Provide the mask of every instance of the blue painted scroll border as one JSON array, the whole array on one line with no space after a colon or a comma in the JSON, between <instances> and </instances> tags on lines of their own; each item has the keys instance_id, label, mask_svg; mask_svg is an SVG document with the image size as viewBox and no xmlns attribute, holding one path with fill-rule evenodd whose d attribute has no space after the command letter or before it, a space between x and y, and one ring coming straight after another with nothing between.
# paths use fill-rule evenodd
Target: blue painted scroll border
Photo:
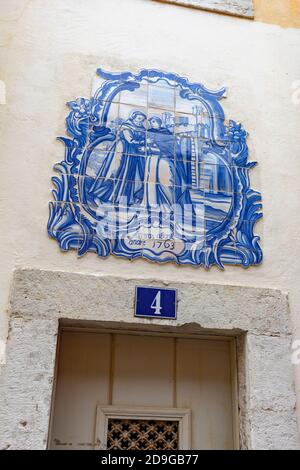
<instances>
[{"instance_id":1,"label":"blue painted scroll border","mask_svg":"<svg viewBox=\"0 0 300 470\"><path fill-rule=\"evenodd\" d=\"M250 187L249 172L257 163L248 161L248 147L246 142L247 134L240 124L230 120L228 126L224 125L225 115L218 101L225 96L225 88L215 91L210 90L198 83L191 83L186 79L175 74L154 70L142 70L136 75L129 72L121 73L109 73L98 68L97 73L105 81L91 99L80 98L67 104L71 111L66 119L67 132L70 137L61 137L57 138L65 145L65 159L53 167L60 175L52 178L55 188L52 192L54 201L49 203L48 234L57 240L62 251L77 249L79 257L91 250L101 257L106 257L112 254L131 259L143 257L156 262L174 261L180 264L204 265L207 269L214 264L222 268L227 264L240 265L244 267L261 264L263 256L259 242L260 237L254 234L254 225L262 216L261 194ZM231 163L234 193L230 215L214 234L213 230L207 233L205 245L194 246L192 251L187 247L177 256L171 251L162 258L154 252L137 249L129 250L125 248L121 239L114 240L100 236L96 233L94 225L80 208L82 190L79 176L83 174L90 151L103 140L114 140L114 134L106 124L111 100L122 90L136 90L143 80L152 83L162 80L171 85L180 86L182 98L201 102L210 118L209 139L213 148L226 159L226 149L221 143L225 135L230 142L231 150Z\"/></svg>"}]
</instances>

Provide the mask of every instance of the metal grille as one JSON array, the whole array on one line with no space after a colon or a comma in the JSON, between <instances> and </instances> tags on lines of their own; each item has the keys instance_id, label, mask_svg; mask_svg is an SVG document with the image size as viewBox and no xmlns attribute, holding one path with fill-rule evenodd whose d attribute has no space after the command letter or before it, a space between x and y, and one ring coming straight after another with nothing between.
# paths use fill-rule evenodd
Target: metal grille
<instances>
[{"instance_id":1,"label":"metal grille","mask_svg":"<svg viewBox=\"0 0 300 470\"><path fill-rule=\"evenodd\" d=\"M108 419L107 445L107 449L112 450L178 450L178 431L179 425L178 421L147 420L133 419Z\"/></svg>"}]
</instances>

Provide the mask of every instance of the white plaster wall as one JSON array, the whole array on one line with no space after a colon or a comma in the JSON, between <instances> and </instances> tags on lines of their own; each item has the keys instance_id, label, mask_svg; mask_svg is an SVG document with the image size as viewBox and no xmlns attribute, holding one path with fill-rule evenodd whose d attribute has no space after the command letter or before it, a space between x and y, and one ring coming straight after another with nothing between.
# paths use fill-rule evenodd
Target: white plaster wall
<instances>
[{"instance_id":1,"label":"white plaster wall","mask_svg":"<svg viewBox=\"0 0 300 470\"><path fill-rule=\"evenodd\" d=\"M5 341L7 328L6 310L13 269L25 267L87 273L173 280L188 279L199 282L279 288L289 292L295 338L300 338L300 222L300 160L299 150L300 104L293 103L293 82L300 79L300 30L289 29L146 0L1 0L0 49L1 60L0 79L5 83L6 98L0 106L1 122L0 196L1 200L1 339ZM209 271L199 268L152 264L144 260L129 261L111 257L102 261L93 252L78 260L75 252L61 253L56 242L47 236L48 202L51 198L52 165L63 158L63 145L54 139L65 134L64 120L67 113L64 103L79 96L89 97L96 68L101 67L108 70L119 71L152 67L175 72L214 88L224 85L228 86L228 98L222 102L228 117L242 121L249 134L250 158L260 163L252 172L253 186L263 192L264 218L256 227L262 238L264 261L260 267L251 268L227 267L224 272L214 267ZM295 370L300 405L300 365Z\"/></svg>"}]
</instances>

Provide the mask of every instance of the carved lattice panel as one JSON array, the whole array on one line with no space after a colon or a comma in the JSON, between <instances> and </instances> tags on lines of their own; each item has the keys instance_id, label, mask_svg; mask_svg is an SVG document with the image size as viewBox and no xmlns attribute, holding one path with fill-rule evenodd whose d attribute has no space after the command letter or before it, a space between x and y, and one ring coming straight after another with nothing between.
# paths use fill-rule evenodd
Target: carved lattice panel
<instances>
[{"instance_id":1,"label":"carved lattice panel","mask_svg":"<svg viewBox=\"0 0 300 470\"><path fill-rule=\"evenodd\" d=\"M108 419L107 442L107 449L112 450L178 450L179 430L179 422L177 421L138 419L112 419Z\"/></svg>"}]
</instances>

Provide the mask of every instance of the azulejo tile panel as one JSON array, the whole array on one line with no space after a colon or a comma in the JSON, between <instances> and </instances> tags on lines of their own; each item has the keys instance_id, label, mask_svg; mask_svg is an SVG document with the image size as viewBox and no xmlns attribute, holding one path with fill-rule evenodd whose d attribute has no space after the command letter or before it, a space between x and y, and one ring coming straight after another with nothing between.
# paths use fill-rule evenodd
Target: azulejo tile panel
<instances>
[{"instance_id":1,"label":"azulejo tile panel","mask_svg":"<svg viewBox=\"0 0 300 470\"><path fill-rule=\"evenodd\" d=\"M215 264L222 268L227 264L246 266L259 264L263 259L258 236L254 234L255 223L262 216L261 195L250 187L249 172L257 163L248 161L247 133L241 125L232 120L226 122L220 100L224 97L225 89L209 90L199 83L193 83L178 75L155 70L142 70L138 73L111 73L98 69L91 99L80 98L67 104L70 109L66 122L68 137L58 137L65 146L65 159L54 166L59 175L52 178L54 187L48 224L48 234L57 240L62 250L75 249L80 257L91 250L103 258L112 254L130 259L142 257L155 262L174 261L181 264L201 265L208 267Z\"/></svg>"}]
</instances>

